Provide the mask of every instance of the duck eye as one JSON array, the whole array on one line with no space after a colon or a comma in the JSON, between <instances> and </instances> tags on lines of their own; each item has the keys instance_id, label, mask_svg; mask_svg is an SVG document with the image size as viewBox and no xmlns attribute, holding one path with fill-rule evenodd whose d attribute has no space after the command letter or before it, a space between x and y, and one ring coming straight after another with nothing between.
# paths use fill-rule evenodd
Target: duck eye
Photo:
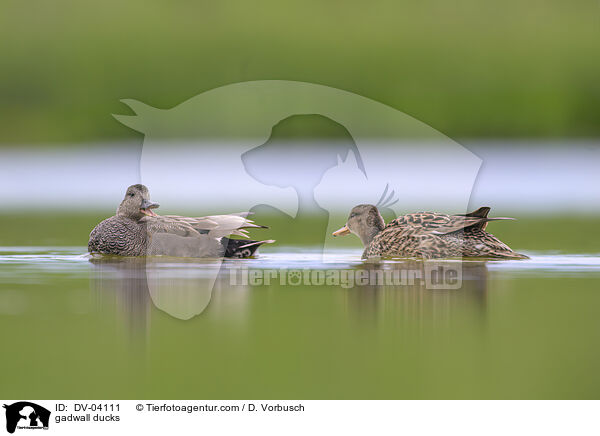
<instances>
[{"instance_id":1,"label":"duck eye","mask_svg":"<svg viewBox=\"0 0 600 436\"><path fill-rule=\"evenodd\" d=\"M350 216L350 218L353 218L357 216L357 214L356 213L352 213Z\"/></svg>"},{"instance_id":2,"label":"duck eye","mask_svg":"<svg viewBox=\"0 0 600 436\"><path fill-rule=\"evenodd\" d=\"M134 193L130 193L128 194L130 197L134 197L136 195Z\"/></svg>"}]
</instances>

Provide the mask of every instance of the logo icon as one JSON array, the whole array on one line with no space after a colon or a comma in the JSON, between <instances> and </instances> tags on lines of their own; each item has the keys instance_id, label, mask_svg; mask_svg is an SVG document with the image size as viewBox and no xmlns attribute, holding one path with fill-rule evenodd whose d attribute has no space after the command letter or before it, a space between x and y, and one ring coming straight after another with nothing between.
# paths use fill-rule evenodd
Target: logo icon
<instances>
[{"instance_id":1,"label":"logo icon","mask_svg":"<svg viewBox=\"0 0 600 436\"><path fill-rule=\"evenodd\" d=\"M51 412L43 407L31 402L22 401L7 405L2 405L6 410L6 428L9 433L14 433L16 429L48 429L50 416Z\"/></svg>"}]
</instances>

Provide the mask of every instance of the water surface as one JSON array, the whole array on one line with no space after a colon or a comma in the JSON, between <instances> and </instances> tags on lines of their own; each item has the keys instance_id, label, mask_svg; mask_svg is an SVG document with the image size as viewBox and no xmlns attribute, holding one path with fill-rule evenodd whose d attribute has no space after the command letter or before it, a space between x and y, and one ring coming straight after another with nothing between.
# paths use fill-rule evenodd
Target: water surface
<instances>
[{"instance_id":1,"label":"water surface","mask_svg":"<svg viewBox=\"0 0 600 436\"><path fill-rule=\"evenodd\" d=\"M597 398L600 388L598 375L600 327L599 306L600 254L568 254L529 251L530 261L444 261L436 264L461 266L462 282L457 290L431 290L419 282L400 285L356 285L352 287L280 283L279 278L268 283L232 283L232 272L273 270L287 273L323 271L413 270L422 268L423 262L389 261L379 263L361 262L359 249L340 249L321 256L319 250L302 247L270 247L256 259L219 262L204 260L91 258L82 247L0 247L0 322L6 351L1 366L0 384L6 397L260 398Z\"/></svg>"}]
</instances>

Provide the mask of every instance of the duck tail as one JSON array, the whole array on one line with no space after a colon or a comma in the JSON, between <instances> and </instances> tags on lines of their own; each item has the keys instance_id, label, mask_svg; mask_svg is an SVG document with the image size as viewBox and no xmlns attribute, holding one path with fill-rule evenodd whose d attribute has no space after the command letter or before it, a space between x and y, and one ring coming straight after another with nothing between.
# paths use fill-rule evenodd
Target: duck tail
<instances>
[{"instance_id":1,"label":"duck tail","mask_svg":"<svg viewBox=\"0 0 600 436\"><path fill-rule=\"evenodd\" d=\"M465 214L456 214L459 216L476 217L483 218L487 218L488 215L491 209L490 207L480 207L480 208L472 212Z\"/></svg>"},{"instance_id":2,"label":"duck tail","mask_svg":"<svg viewBox=\"0 0 600 436\"><path fill-rule=\"evenodd\" d=\"M490 257L505 259L510 260L519 260L530 259L530 257L526 255L512 251L498 251L496 252L492 252L490 253Z\"/></svg>"},{"instance_id":3,"label":"duck tail","mask_svg":"<svg viewBox=\"0 0 600 436\"><path fill-rule=\"evenodd\" d=\"M488 222L492 221L511 220L515 220L515 218L505 217L487 217L491 209L490 207L485 206L481 207L474 211L466 214L457 214L454 216L461 216L475 218L480 218L480 221L470 227L475 230L485 230Z\"/></svg>"},{"instance_id":4,"label":"duck tail","mask_svg":"<svg viewBox=\"0 0 600 436\"><path fill-rule=\"evenodd\" d=\"M275 240L264 240L260 241L237 239L222 238L221 242L225 248L224 257L233 258L246 258L251 257L256 254L257 250L261 245L275 242Z\"/></svg>"}]
</instances>

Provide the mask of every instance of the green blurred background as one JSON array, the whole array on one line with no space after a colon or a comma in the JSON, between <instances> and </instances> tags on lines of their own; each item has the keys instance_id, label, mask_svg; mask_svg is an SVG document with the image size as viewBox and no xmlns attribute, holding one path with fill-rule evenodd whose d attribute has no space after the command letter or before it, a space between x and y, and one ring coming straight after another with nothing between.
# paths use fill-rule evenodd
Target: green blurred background
<instances>
[{"instance_id":1,"label":"green blurred background","mask_svg":"<svg viewBox=\"0 0 600 436\"><path fill-rule=\"evenodd\" d=\"M597 137L600 133L597 117L600 100L600 43L599 4L597 0L562 1L558 0L506 1L461 0L393 1L347 1L241 2L106 0L102 2L59 0L53 2L4 0L0 4L0 144L29 143L83 143L91 141L140 138L138 134L117 123L109 114L129 112L118 100L131 97L160 108L170 108L200 92L231 83L265 78L305 81L344 89L382 102L411 115L454 139L473 137Z\"/></svg>"}]
</instances>

